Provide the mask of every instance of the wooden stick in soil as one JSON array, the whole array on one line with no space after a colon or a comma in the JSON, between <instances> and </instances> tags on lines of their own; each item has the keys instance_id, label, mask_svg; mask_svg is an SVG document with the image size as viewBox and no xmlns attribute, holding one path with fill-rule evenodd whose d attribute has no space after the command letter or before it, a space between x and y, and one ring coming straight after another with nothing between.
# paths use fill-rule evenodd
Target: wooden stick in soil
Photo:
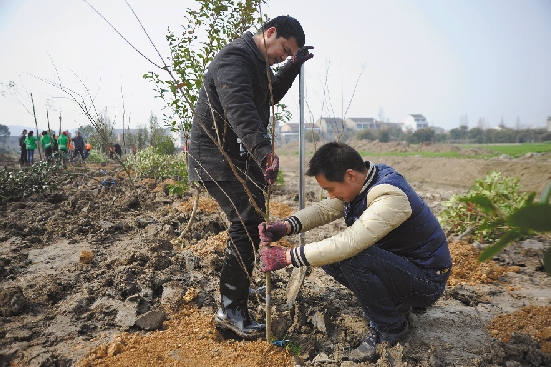
<instances>
[{"instance_id":1,"label":"wooden stick in soil","mask_svg":"<svg viewBox=\"0 0 551 367\"><path fill-rule=\"evenodd\" d=\"M266 341L270 344L272 340L271 325L271 284L271 272L265 272L266 294ZM266 214L265 221L268 225L269 221L269 217L270 195L270 187L268 184L266 195Z\"/></svg>"},{"instance_id":2,"label":"wooden stick in soil","mask_svg":"<svg viewBox=\"0 0 551 367\"><path fill-rule=\"evenodd\" d=\"M38 140L39 133L38 132L38 128L36 115L34 102L33 97L31 92L30 94L31 100L33 108L33 112L35 123L36 128L36 132L37 140ZM42 155L40 147L40 144L37 144L37 146L39 153L40 160L42 160Z\"/></svg>"}]
</instances>

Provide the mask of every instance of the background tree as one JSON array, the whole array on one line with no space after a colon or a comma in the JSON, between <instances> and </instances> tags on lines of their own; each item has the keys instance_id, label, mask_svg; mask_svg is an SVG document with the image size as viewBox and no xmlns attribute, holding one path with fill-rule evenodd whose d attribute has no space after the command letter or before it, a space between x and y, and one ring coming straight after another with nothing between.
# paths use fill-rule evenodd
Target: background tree
<instances>
[{"instance_id":1,"label":"background tree","mask_svg":"<svg viewBox=\"0 0 551 367\"><path fill-rule=\"evenodd\" d=\"M95 127L88 136L88 139L94 150L104 153L106 153L110 143L114 143L113 128L113 124L110 118L107 113L107 107L106 109L99 114L94 123Z\"/></svg>"},{"instance_id":2,"label":"background tree","mask_svg":"<svg viewBox=\"0 0 551 367\"><path fill-rule=\"evenodd\" d=\"M223 46L238 38L246 31L252 28L258 28L264 22L259 13L259 6L267 0L246 0L242 1L228 0L197 0L200 6L198 10L187 9L182 32L179 37L169 29L166 38L169 44L170 52L167 70L173 77L179 80L178 85L172 80L163 80L159 74L152 72L145 74L143 78L150 79L154 84L154 88L157 93L166 103L164 119L168 126L174 131L190 132L193 119L193 111L203 79L203 75L208 65Z\"/></svg>"},{"instance_id":3,"label":"background tree","mask_svg":"<svg viewBox=\"0 0 551 367\"><path fill-rule=\"evenodd\" d=\"M5 146L6 144L7 139L10 135L10 131L7 125L0 124L0 138Z\"/></svg>"},{"instance_id":4,"label":"background tree","mask_svg":"<svg viewBox=\"0 0 551 367\"><path fill-rule=\"evenodd\" d=\"M376 136L374 132L370 129L363 129L356 132L356 139L361 140L375 140L376 138Z\"/></svg>"},{"instance_id":5,"label":"background tree","mask_svg":"<svg viewBox=\"0 0 551 367\"><path fill-rule=\"evenodd\" d=\"M388 129L383 129L378 131L378 140L381 142L386 143L390 141L390 133Z\"/></svg>"},{"instance_id":6,"label":"background tree","mask_svg":"<svg viewBox=\"0 0 551 367\"><path fill-rule=\"evenodd\" d=\"M480 144L482 144L484 140L483 135L484 137L484 130L478 127L469 130L467 136L469 141L473 143Z\"/></svg>"},{"instance_id":7,"label":"background tree","mask_svg":"<svg viewBox=\"0 0 551 367\"><path fill-rule=\"evenodd\" d=\"M430 128L426 128L422 129L418 129L409 137L408 142L414 144L433 141L435 138L435 134L436 134L434 130Z\"/></svg>"}]
</instances>

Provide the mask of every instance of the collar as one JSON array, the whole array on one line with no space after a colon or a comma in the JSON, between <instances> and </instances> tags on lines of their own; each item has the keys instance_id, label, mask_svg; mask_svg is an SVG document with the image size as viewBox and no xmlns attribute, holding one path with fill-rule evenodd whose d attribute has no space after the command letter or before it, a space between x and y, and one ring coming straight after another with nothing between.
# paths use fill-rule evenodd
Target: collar
<instances>
[{"instance_id":1,"label":"collar","mask_svg":"<svg viewBox=\"0 0 551 367\"><path fill-rule=\"evenodd\" d=\"M366 161L365 163L368 170L366 178L362 187L359 194L355 197L352 203L356 201L358 198L362 198L369 187L370 187L376 176L378 171L377 167L371 162L370 161Z\"/></svg>"},{"instance_id":2,"label":"collar","mask_svg":"<svg viewBox=\"0 0 551 367\"><path fill-rule=\"evenodd\" d=\"M249 31L247 31L242 35L242 39L244 40L254 53L256 56L258 58L264 62L265 62L265 58L264 57L261 53L256 44L253 33Z\"/></svg>"}]
</instances>

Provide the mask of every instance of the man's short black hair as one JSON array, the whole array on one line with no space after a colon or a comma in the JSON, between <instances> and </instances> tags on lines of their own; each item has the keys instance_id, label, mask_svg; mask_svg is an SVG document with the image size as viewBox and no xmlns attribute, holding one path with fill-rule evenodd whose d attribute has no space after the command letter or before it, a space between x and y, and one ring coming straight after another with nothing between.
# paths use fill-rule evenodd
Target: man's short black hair
<instances>
[{"instance_id":1,"label":"man's short black hair","mask_svg":"<svg viewBox=\"0 0 551 367\"><path fill-rule=\"evenodd\" d=\"M322 174L328 181L335 182L343 182L346 171L349 169L359 172L366 172L367 169L364 161L358 152L350 146L344 143L330 142L320 147L314 154L309 163L309 167L306 176L315 176Z\"/></svg>"},{"instance_id":2,"label":"man's short black hair","mask_svg":"<svg viewBox=\"0 0 551 367\"><path fill-rule=\"evenodd\" d=\"M262 28L258 33L260 33L272 27L276 27L276 38L282 37L286 39L295 38L298 46L300 48L304 47L305 41L305 35L302 27L300 23L294 18L290 16L279 16L272 19L265 23Z\"/></svg>"}]
</instances>

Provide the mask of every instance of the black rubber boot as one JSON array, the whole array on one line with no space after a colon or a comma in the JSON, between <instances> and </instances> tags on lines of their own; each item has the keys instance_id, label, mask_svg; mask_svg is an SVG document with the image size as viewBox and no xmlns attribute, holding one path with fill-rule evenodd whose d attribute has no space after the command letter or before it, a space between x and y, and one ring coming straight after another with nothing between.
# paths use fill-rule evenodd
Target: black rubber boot
<instances>
[{"instance_id":1,"label":"black rubber boot","mask_svg":"<svg viewBox=\"0 0 551 367\"><path fill-rule=\"evenodd\" d=\"M253 263L253 256L243 257L242 262L239 258L239 254L230 248L231 244L228 244L224 263L220 277L220 283L221 305L215 317L215 322L219 328L230 330L245 339L255 339L264 335L265 331L265 325L258 323L250 317L247 307L250 281L248 275L252 273ZM242 269L244 264L247 269Z\"/></svg>"}]
</instances>

